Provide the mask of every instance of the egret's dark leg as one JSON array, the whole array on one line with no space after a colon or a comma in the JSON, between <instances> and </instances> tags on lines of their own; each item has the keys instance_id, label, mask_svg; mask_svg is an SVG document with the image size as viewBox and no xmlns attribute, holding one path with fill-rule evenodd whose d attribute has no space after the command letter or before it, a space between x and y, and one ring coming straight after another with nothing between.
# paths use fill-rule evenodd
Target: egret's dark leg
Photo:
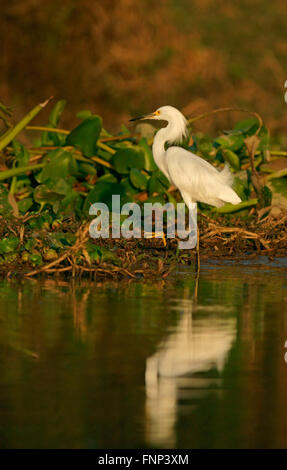
<instances>
[{"instance_id":1,"label":"egret's dark leg","mask_svg":"<svg viewBox=\"0 0 287 470\"><path fill-rule=\"evenodd\" d=\"M195 269L195 270L198 274L200 270L200 261L199 244L199 229L197 225L197 239L196 252Z\"/></svg>"}]
</instances>

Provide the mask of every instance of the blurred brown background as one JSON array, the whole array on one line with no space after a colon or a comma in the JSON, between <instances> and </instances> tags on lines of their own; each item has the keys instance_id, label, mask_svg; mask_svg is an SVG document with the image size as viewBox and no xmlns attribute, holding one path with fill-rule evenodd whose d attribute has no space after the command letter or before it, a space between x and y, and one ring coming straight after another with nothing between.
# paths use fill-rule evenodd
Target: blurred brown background
<instances>
[{"instance_id":1,"label":"blurred brown background","mask_svg":"<svg viewBox=\"0 0 287 470\"><path fill-rule=\"evenodd\" d=\"M75 113L82 109L90 109L104 118L105 127L115 131L134 113L151 111L161 105L172 104L184 110L186 114L197 113L221 106L243 106L261 113L268 126L277 134L285 133L287 125L287 105L284 101L284 84L287 78L287 0L243 0L231 2L220 0L93 0L51 0L44 2L39 0L9 1L0 0L1 7L0 26L0 65L1 69L0 98L6 104L15 105L16 117L24 114L35 104L51 95L58 99L64 98L69 100L62 124L70 127L76 123ZM231 126L238 119L239 115L219 116L197 124L197 128L210 131Z\"/></svg>"}]
</instances>

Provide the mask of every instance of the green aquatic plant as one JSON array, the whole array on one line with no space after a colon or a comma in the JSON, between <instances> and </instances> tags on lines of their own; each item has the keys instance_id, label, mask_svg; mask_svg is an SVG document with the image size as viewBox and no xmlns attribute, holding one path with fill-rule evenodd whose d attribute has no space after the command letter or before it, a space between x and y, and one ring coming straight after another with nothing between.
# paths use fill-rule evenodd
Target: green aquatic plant
<instances>
[{"instance_id":1,"label":"green aquatic plant","mask_svg":"<svg viewBox=\"0 0 287 470\"><path fill-rule=\"evenodd\" d=\"M81 122L71 131L59 128L60 119L66 104L65 100L58 101L52 109L46 126L31 126L30 121L47 105L48 101L38 105L17 124L6 132L0 139L0 149L4 158L5 165L0 174L0 179L8 190L12 203L18 214L24 214L28 211L36 212L45 209L52 210L55 215L74 213L81 218L81 210L86 215L90 204L100 200L110 205L111 195L116 193L123 196L123 203L129 201L143 201L151 196L154 201L171 200L172 196L169 183L162 173L158 170L153 159L150 143L143 137L138 140L127 128L113 136L104 129L101 117L93 114L89 111L82 111L77 115ZM241 171L241 175L237 177L237 186L244 186L245 195L252 193L252 182L241 170L247 171L251 164L246 139L258 134L259 141L254 158L256 168L266 161L266 153L269 148L269 135L262 122L255 117L251 119L239 122L234 128L213 139L204 135L192 136L191 144L185 143L186 147L218 166L228 162L235 172ZM27 132L37 133L37 141L32 137L33 146L24 146L16 139L25 128ZM278 175L269 175L269 179L286 175L284 171Z\"/></svg>"},{"instance_id":2,"label":"green aquatic plant","mask_svg":"<svg viewBox=\"0 0 287 470\"><path fill-rule=\"evenodd\" d=\"M14 254L20 254L22 259L36 269L73 248L77 242L75 235L80 226L88 221L89 207L95 202L102 202L111 207L112 195L120 194L122 204L129 202L170 202L175 203L180 201L180 195L154 163L151 147L152 140L135 134L124 126L119 133L112 135L103 126L102 118L87 110L77 113L79 123L72 131L60 128L60 120L66 104L65 100L60 100L53 106L46 125L34 126L30 123L51 100L35 106L16 126L11 126L0 138L1 171L0 176L0 218L2 222L2 237L0 249L1 264L11 262ZM270 207L273 192L280 186L280 196L282 200L287 196L282 189L286 180L287 168L273 169L269 163L277 158L270 146L270 135L257 113L250 119L241 120L231 129L214 138L203 134L191 134L184 146L219 168L228 162L234 174L234 188L242 200L240 204L228 205L215 209L199 204L202 215L231 217L233 213L246 217L252 208ZM108 259L106 250L93 242L88 245L79 245L77 264L84 260L91 265ZM13 220L19 232L7 231L6 220ZM23 145L20 134L25 130L31 145ZM120 264L115 254L108 260L116 265ZM29 235L33 243L29 244ZM206 117L207 113L197 118Z\"/></svg>"}]
</instances>

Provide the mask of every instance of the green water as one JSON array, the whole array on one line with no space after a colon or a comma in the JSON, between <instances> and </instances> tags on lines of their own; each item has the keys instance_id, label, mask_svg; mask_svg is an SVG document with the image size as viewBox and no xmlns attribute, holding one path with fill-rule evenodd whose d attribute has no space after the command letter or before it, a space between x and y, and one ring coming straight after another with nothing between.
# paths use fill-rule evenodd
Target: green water
<instances>
[{"instance_id":1,"label":"green water","mask_svg":"<svg viewBox=\"0 0 287 470\"><path fill-rule=\"evenodd\" d=\"M189 268L181 268L168 281L128 283L97 283L88 281L74 282L53 279L42 281L0 282L0 448L120 448L153 447L191 448L252 447L260 448L287 447L287 354L287 259L282 259L271 263L263 259L256 265L231 263L202 265L196 296L194 277Z\"/></svg>"}]
</instances>

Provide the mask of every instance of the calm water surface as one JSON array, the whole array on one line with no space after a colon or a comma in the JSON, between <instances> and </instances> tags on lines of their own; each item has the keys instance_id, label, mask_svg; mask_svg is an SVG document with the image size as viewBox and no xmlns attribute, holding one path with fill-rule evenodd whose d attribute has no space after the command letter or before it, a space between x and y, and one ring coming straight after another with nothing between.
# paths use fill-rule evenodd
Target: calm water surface
<instances>
[{"instance_id":1,"label":"calm water surface","mask_svg":"<svg viewBox=\"0 0 287 470\"><path fill-rule=\"evenodd\" d=\"M13 282L1 281L0 286L0 448L109 448L160 447L189 448L254 447L258 448L287 447L287 258L271 263L262 258L256 265L231 263L205 264L202 268L197 286L189 268L179 268L176 274L166 282L98 283L87 281L69 282L56 280Z\"/></svg>"}]
</instances>

